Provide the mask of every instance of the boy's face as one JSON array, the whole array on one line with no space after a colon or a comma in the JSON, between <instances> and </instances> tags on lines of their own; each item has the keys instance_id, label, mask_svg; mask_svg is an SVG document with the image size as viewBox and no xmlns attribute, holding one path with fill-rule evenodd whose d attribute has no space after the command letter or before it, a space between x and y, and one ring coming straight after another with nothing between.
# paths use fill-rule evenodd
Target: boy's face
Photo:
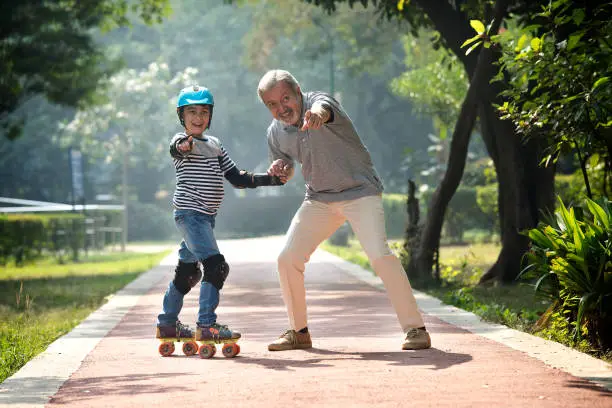
<instances>
[{"instance_id":1,"label":"boy's face","mask_svg":"<svg viewBox=\"0 0 612 408\"><path fill-rule=\"evenodd\" d=\"M185 125L186 133L189 135L199 135L203 133L207 128L210 120L210 116L211 110L209 105L189 105L184 108L183 113L183 117Z\"/></svg>"},{"instance_id":2,"label":"boy's face","mask_svg":"<svg viewBox=\"0 0 612 408\"><path fill-rule=\"evenodd\" d=\"M290 85L284 82L279 82L271 89L263 93L262 98L263 102L270 111L274 119L276 119L288 125L300 126L301 118L302 101L300 88L298 87L296 92L294 92Z\"/></svg>"}]
</instances>

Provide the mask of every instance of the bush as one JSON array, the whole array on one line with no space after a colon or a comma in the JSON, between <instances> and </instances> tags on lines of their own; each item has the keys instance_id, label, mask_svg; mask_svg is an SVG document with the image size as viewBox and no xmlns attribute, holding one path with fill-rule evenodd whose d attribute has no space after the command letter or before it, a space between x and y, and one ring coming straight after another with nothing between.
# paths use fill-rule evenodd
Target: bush
<instances>
[{"instance_id":1,"label":"bush","mask_svg":"<svg viewBox=\"0 0 612 408\"><path fill-rule=\"evenodd\" d=\"M71 252L74 259L78 256L78 250L85 247L85 229L84 224L85 216L81 214L13 214L0 216L0 259L2 264L6 264L11 257L18 264L33 259L45 250L53 252L60 258L66 253Z\"/></svg>"},{"instance_id":2,"label":"bush","mask_svg":"<svg viewBox=\"0 0 612 408\"><path fill-rule=\"evenodd\" d=\"M555 177L555 193L561 198L563 202L570 206L578 204L582 201L582 197L584 197L584 180L582 176L578 174L557 174Z\"/></svg>"},{"instance_id":3,"label":"bush","mask_svg":"<svg viewBox=\"0 0 612 408\"><path fill-rule=\"evenodd\" d=\"M492 235L495 224L494 218L483 212L478 204L477 197L478 187L468 187L462 186L458 188L450 202L446 212L444 224L443 237L447 241L454 242L463 242L464 238L464 234L467 230L474 229L490 231ZM429 201L433 192L430 190L421 194L421 202L426 205Z\"/></svg>"},{"instance_id":4,"label":"bush","mask_svg":"<svg viewBox=\"0 0 612 408\"><path fill-rule=\"evenodd\" d=\"M598 203L586 198L582 207L572 207L568 210L561 199L554 218L540 224L526 233L531 241L531 249L526 255L527 267L521 272L521 277L534 280L536 292L545 294L553 300L552 313L559 311L568 321L573 328L575 338L579 340L583 335L587 336L593 345L603 350L612 349L612 203L604 198Z\"/></svg>"},{"instance_id":5,"label":"bush","mask_svg":"<svg viewBox=\"0 0 612 408\"><path fill-rule=\"evenodd\" d=\"M75 213L14 214L6 215L0 215L0 264L5 265L11 258L18 265L30 260L34 259L44 252L52 253L61 263L68 255L74 260L78 259L79 252L91 248L93 243L98 249L103 248L107 233L102 227L116 226L121 213L114 211L103 211L89 214Z\"/></svg>"}]
</instances>

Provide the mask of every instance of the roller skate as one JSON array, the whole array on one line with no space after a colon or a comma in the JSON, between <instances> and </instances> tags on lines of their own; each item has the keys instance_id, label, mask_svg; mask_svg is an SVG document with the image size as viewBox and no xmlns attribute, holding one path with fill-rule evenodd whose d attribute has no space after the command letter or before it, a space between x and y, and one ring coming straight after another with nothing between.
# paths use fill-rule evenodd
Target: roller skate
<instances>
[{"instance_id":1,"label":"roller skate","mask_svg":"<svg viewBox=\"0 0 612 408\"><path fill-rule=\"evenodd\" d=\"M240 350L240 346L236 343L241 337L240 333L231 331L227 326L214 323L209 326L197 326L195 336L195 340L201 344L198 350L199 356L204 359L212 358L216 352L216 344L223 344L221 350L223 355L228 358L232 358L239 354Z\"/></svg>"},{"instance_id":2,"label":"roller skate","mask_svg":"<svg viewBox=\"0 0 612 408\"><path fill-rule=\"evenodd\" d=\"M175 325L158 325L157 328L156 338L160 339L161 343L158 349L159 353L164 357L167 357L173 354L175 350L174 342L183 342L182 350L184 354L188 356L195 355L198 350L198 345L194 340L194 334L192 329L178 321L177 321Z\"/></svg>"}]
</instances>

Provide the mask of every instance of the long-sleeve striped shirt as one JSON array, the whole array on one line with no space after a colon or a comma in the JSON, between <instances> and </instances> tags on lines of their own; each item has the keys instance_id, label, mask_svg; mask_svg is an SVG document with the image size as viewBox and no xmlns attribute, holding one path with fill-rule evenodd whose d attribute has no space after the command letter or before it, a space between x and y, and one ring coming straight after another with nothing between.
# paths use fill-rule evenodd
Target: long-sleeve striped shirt
<instances>
[{"instance_id":1,"label":"long-sleeve striped shirt","mask_svg":"<svg viewBox=\"0 0 612 408\"><path fill-rule=\"evenodd\" d=\"M191 209L211 215L215 215L224 197L224 187L223 180L225 173L236 166L223 147L218 138L206 135L201 138L193 137L193 149L182 157L174 155L174 164L176 171L176 187L173 199L173 206L177 209ZM178 140L188 137L185 133L178 133L172 138L171 145L174 145Z\"/></svg>"}]
</instances>

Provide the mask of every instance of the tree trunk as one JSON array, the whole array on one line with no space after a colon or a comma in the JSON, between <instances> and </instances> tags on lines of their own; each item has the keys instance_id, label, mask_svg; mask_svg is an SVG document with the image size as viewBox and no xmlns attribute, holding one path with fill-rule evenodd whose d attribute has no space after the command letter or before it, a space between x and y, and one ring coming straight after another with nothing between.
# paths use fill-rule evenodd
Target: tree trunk
<instances>
[{"instance_id":1,"label":"tree trunk","mask_svg":"<svg viewBox=\"0 0 612 408\"><path fill-rule=\"evenodd\" d=\"M434 256L439 246L441 232L447 207L459 184L463 175L470 137L473 130L477 112L478 95L487 84L490 72L490 51L483 49L477 65L477 69L462 105L459 116L452 137L447 168L442 180L433 194L430 201L425 224L421 233L421 237L417 251L411 258L411 264L408 269L409 276L414 277L419 280L426 280L431 277L431 272L434 260Z\"/></svg>"},{"instance_id":2,"label":"tree trunk","mask_svg":"<svg viewBox=\"0 0 612 408\"><path fill-rule=\"evenodd\" d=\"M524 144L513 130L511 124L501 120L490 103L482 103L479 109L485 143L494 161L498 179L498 204L502 249L496 262L481 278L480 283L495 281L509 283L515 280L521 268L521 258L528 248L528 238L520 233L537 225L541 211L549 211L554 208L554 167L545 168L538 165L538 159L541 153L541 148L535 139Z\"/></svg>"},{"instance_id":3,"label":"tree trunk","mask_svg":"<svg viewBox=\"0 0 612 408\"><path fill-rule=\"evenodd\" d=\"M483 276L479 282L482 283L494 280L506 283L514 280L520 270L521 255L527 250L528 239L519 232L534 225L528 191L525 187L522 152L520 139L512 130L510 123L499 120L490 103L483 103L480 107L480 117L482 122L487 124L483 127L483 137L487 141L486 146L494 146L497 158L494 162L498 180L498 206L500 221L502 250L496 262Z\"/></svg>"},{"instance_id":4,"label":"tree trunk","mask_svg":"<svg viewBox=\"0 0 612 408\"><path fill-rule=\"evenodd\" d=\"M523 230L537 225L540 210L553 208L554 168L543 168L538 166L540 149L536 142L523 143L510 124L500 120L491 103L499 103L498 94L504 87L498 81L479 92L478 111L483 139L497 171L499 191L498 206L500 221L502 249L496 263L483 276L481 282L493 281L513 282L520 271L521 259L528 246L528 239L519 233ZM449 47L463 63L469 76L474 80L478 64L474 64L474 55L465 56L465 50L458 47L462 42L474 34L469 28L468 17L445 0L417 0L418 4L428 16ZM439 190L445 189L446 193L434 194L430 208L438 218L434 219L428 214L427 223L424 227L418 266L420 273L430 273L433 254L438 246L444 212L447 206L448 190L451 198L456 188L449 182L444 187L440 186ZM507 1L499 0L495 4L494 20L497 27L506 13ZM451 157L462 152L453 152L451 147ZM497 28L493 27L492 33L497 32Z\"/></svg>"},{"instance_id":5,"label":"tree trunk","mask_svg":"<svg viewBox=\"0 0 612 408\"><path fill-rule=\"evenodd\" d=\"M473 130L477 114L477 108L482 94L487 95L488 84L492 75L493 65L493 54L491 49L482 47L480 51L476 65L467 94L463 102L460 112L452 137L448 162L446 171L440 184L432 196L429 206L426 222L422 231L418 250L411 259L408 274L419 280L430 278L435 255L438 250L445 212L462 178L465 166L470 137ZM499 0L496 6L496 20L491 29L492 34L497 32L506 8L506 0Z\"/></svg>"}]
</instances>

